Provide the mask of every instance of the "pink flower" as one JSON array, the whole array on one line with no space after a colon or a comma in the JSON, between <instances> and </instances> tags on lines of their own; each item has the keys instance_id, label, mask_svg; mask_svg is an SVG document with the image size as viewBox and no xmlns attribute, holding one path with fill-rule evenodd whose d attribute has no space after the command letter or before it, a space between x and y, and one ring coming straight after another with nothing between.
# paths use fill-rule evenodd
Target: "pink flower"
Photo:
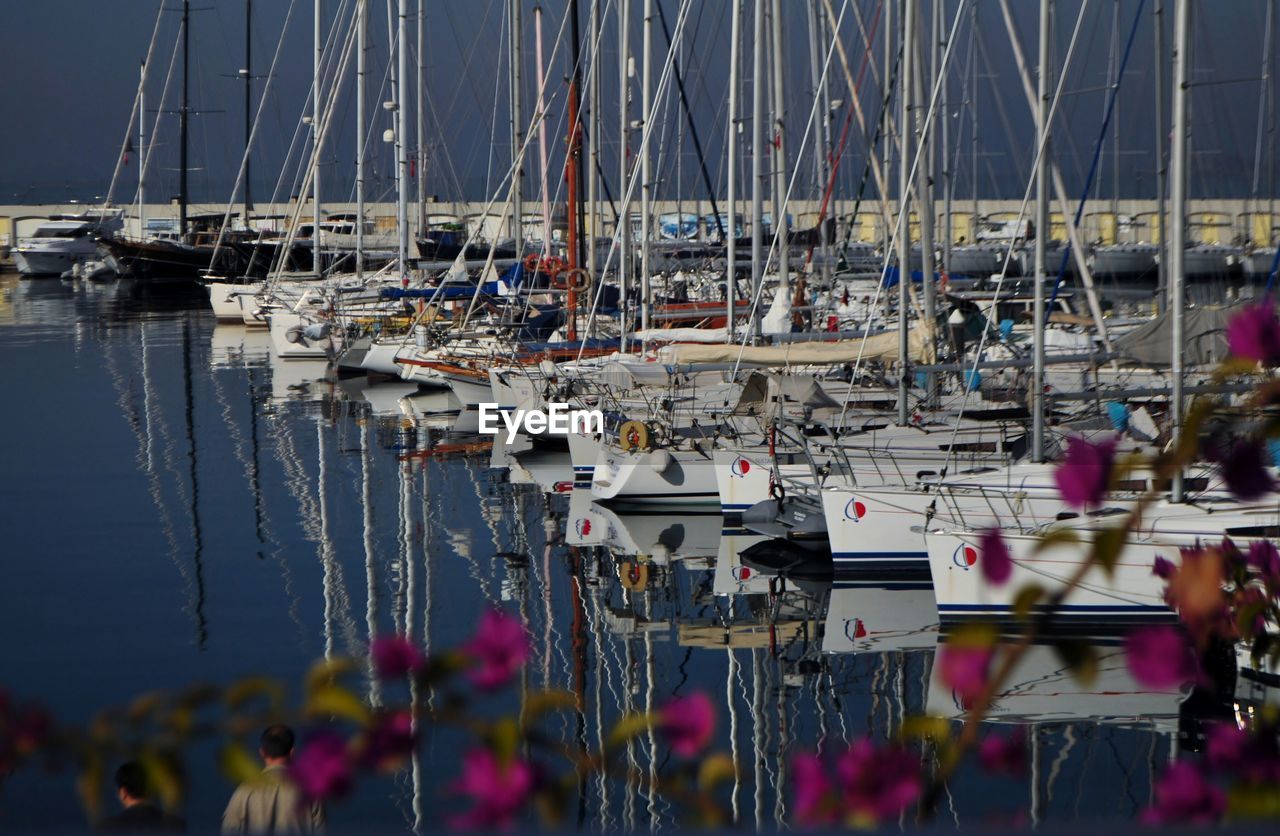
<instances>
[{"instance_id":1,"label":"pink flower","mask_svg":"<svg viewBox=\"0 0 1280 836\"><path fill-rule=\"evenodd\" d=\"M474 804L466 813L452 818L451 825L460 829L478 829L487 830L509 827L532 794L536 776L531 764L517 757L503 763L487 748L469 750L463 757L461 776L449 786L452 792L469 797Z\"/></svg>"},{"instance_id":2,"label":"pink flower","mask_svg":"<svg viewBox=\"0 0 1280 836\"><path fill-rule=\"evenodd\" d=\"M1011 575L1013 566L1009 550L998 528L991 528L982 532L980 543L981 555L981 568L984 578L989 582L997 586L1006 583Z\"/></svg>"},{"instance_id":3,"label":"pink flower","mask_svg":"<svg viewBox=\"0 0 1280 836\"><path fill-rule=\"evenodd\" d=\"M1221 819L1226 809L1226 797L1222 790L1209 783L1199 769L1191 763L1179 762L1170 767L1163 775L1156 788L1156 804L1142 812L1141 819L1146 824L1174 824L1183 823L1204 824L1215 823Z\"/></svg>"},{"instance_id":4,"label":"pink flower","mask_svg":"<svg viewBox=\"0 0 1280 836\"><path fill-rule=\"evenodd\" d=\"M1214 771L1231 774L1248 783L1255 784L1275 784L1280 782L1280 749L1274 727L1266 723L1252 731L1239 728L1233 723L1215 723L1207 729L1207 756L1209 765Z\"/></svg>"},{"instance_id":5,"label":"pink flower","mask_svg":"<svg viewBox=\"0 0 1280 836\"><path fill-rule=\"evenodd\" d=\"M1247 564L1257 570L1263 579L1273 584L1280 583L1280 554L1275 545L1268 541L1258 540L1251 544L1246 557Z\"/></svg>"},{"instance_id":6,"label":"pink flower","mask_svg":"<svg viewBox=\"0 0 1280 836\"><path fill-rule=\"evenodd\" d=\"M526 661L530 654L529 641L522 623L516 618L496 609L490 609L482 618L473 638L461 647L472 658L475 664L470 673L471 681L482 690L494 690L506 684Z\"/></svg>"},{"instance_id":7,"label":"pink flower","mask_svg":"<svg viewBox=\"0 0 1280 836\"><path fill-rule=\"evenodd\" d=\"M1256 361L1265 366L1274 366L1280 363L1280 323L1277 319L1274 308L1269 299L1262 304L1248 306L1234 315L1227 324L1226 333L1229 349L1234 356Z\"/></svg>"},{"instance_id":8,"label":"pink flower","mask_svg":"<svg viewBox=\"0 0 1280 836\"><path fill-rule=\"evenodd\" d=\"M793 758L791 771L795 814L799 824L809 827L825 826L835 824L837 811L831 795L832 789L831 783L826 773L826 768L821 758L813 754L803 754Z\"/></svg>"},{"instance_id":9,"label":"pink flower","mask_svg":"<svg viewBox=\"0 0 1280 836\"><path fill-rule=\"evenodd\" d=\"M1110 478L1117 442L1115 437L1092 443L1078 436L1073 436L1068 439L1067 453L1063 461L1055 470L1054 477L1063 500L1070 507L1085 509L1099 505L1105 497Z\"/></svg>"},{"instance_id":10,"label":"pink flower","mask_svg":"<svg viewBox=\"0 0 1280 836\"><path fill-rule=\"evenodd\" d=\"M1176 568L1172 562L1161 556L1156 556L1153 563L1153 569L1152 574L1164 580L1170 579L1176 572Z\"/></svg>"},{"instance_id":11,"label":"pink flower","mask_svg":"<svg viewBox=\"0 0 1280 836\"><path fill-rule=\"evenodd\" d=\"M425 659L423 655L411 640L402 636L390 636L376 639L371 644L370 651L375 670L380 678L387 679L399 677L409 674L416 675L425 668Z\"/></svg>"},{"instance_id":12,"label":"pink flower","mask_svg":"<svg viewBox=\"0 0 1280 836\"><path fill-rule=\"evenodd\" d=\"M310 738L296 754L289 768L291 777L301 791L309 800L316 801L341 797L347 794L352 786L352 773L346 741L335 733L321 732Z\"/></svg>"},{"instance_id":13,"label":"pink flower","mask_svg":"<svg viewBox=\"0 0 1280 836\"><path fill-rule=\"evenodd\" d=\"M1126 664L1134 679L1143 687L1161 690L1178 687L1196 678L1197 666L1192 649L1181 631L1176 626L1144 626L1132 631L1125 638Z\"/></svg>"},{"instance_id":14,"label":"pink flower","mask_svg":"<svg viewBox=\"0 0 1280 836\"><path fill-rule=\"evenodd\" d=\"M1275 490L1276 484L1267 468L1269 455L1261 440L1239 439L1224 448L1220 447L1210 451L1210 458L1217 462L1219 471L1228 490L1233 496L1244 501L1255 500Z\"/></svg>"},{"instance_id":15,"label":"pink flower","mask_svg":"<svg viewBox=\"0 0 1280 836\"><path fill-rule=\"evenodd\" d=\"M698 692L686 697L671 698L658 712L658 726L676 754L686 758L696 757L709 743L715 728L715 711L711 700L704 692Z\"/></svg>"},{"instance_id":16,"label":"pink flower","mask_svg":"<svg viewBox=\"0 0 1280 836\"><path fill-rule=\"evenodd\" d=\"M994 648L947 643L943 647L938 657L939 674L942 680L960 700L963 707L968 708L986 687L990 665L994 655Z\"/></svg>"},{"instance_id":17,"label":"pink flower","mask_svg":"<svg viewBox=\"0 0 1280 836\"><path fill-rule=\"evenodd\" d=\"M836 761L836 772L839 784L839 796L850 812L857 816L879 821L898 815L919 797L922 787L919 758L900 746L894 745L878 748L869 740L865 739L855 743Z\"/></svg>"},{"instance_id":18,"label":"pink flower","mask_svg":"<svg viewBox=\"0 0 1280 836\"><path fill-rule=\"evenodd\" d=\"M1005 773L1015 776L1021 775L1026 769L1026 758L1027 738L1024 730L1020 729L1008 735L992 734L983 739L978 749L979 762L985 770L995 773Z\"/></svg>"},{"instance_id":19,"label":"pink flower","mask_svg":"<svg viewBox=\"0 0 1280 836\"><path fill-rule=\"evenodd\" d=\"M409 757L417 743L417 733L414 728L412 714L406 710L398 710L381 714L375 718L374 723L367 734L363 760L366 765L376 769L384 769L393 768Z\"/></svg>"}]
</instances>

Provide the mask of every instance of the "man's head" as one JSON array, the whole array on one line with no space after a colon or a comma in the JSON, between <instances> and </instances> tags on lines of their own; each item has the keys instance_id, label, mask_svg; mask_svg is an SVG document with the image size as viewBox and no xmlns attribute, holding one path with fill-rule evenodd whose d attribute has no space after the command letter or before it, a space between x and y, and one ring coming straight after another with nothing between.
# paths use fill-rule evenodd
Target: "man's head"
<instances>
[{"instance_id":1,"label":"man's head","mask_svg":"<svg viewBox=\"0 0 1280 836\"><path fill-rule=\"evenodd\" d=\"M263 732L260 742L260 754L264 762L269 766L287 764L291 756L295 742L294 732L286 726L277 724L269 727Z\"/></svg>"},{"instance_id":2,"label":"man's head","mask_svg":"<svg viewBox=\"0 0 1280 836\"><path fill-rule=\"evenodd\" d=\"M118 768L115 774L115 781L117 788L117 795L122 805L127 808L147 800L147 786L145 770L137 761L131 761L123 764Z\"/></svg>"}]
</instances>

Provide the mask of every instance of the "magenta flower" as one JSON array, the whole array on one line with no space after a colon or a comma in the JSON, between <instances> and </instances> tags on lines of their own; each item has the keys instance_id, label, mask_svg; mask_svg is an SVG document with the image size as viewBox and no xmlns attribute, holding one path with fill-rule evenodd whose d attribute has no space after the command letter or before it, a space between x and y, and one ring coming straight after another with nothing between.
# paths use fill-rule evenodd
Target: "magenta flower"
<instances>
[{"instance_id":1,"label":"magenta flower","mask_svg":"<svg viewBox=\"0 0 1280 836\"><path fill-rule=\"evenodd\" d=\"M527 660L530 654L529 640L520 620L499 610L491 609L485 613L472 639L462 646L463 651L472 657L475 664L470 673L471 681L482 690L494 690L506 684Z\"/></svg>"},{"instance_id":2,"label":"magenta flower","mask_svg":"<svg viewBox=\"0 0 1280 836\"><path fill-rule=\"evenodd\" d=\"M687 697L677 697L670 700L659 710L657 725L675 753L679 756L687 758L695 757L709 744L715 728L715 711L711 699L704 692L697 692Z\"/></svg>"},{"instance_id":3,"label":"magenta flower","mask_svg":"<svg viewBox=\"0 0 1280 836\"><path fill-rule=\"evenodd\" d=\"M1161 556L1156 556L1153 563L1153 569L1152 574L1164 580L1169 580L1176 572L1176 568L1172 562Z\"/></svg>"},{"instance_id":4,"label":"magenta flower","mask_svg":"<svg viewBox=\"0 0 1280 836\"><path fill-rule=\"evenodd\" d=\"M390 636L376 639L371 644L370 651L375 670L380 678L387 679L400 677L409 674L416 675L425 668L425 657L411 640L402 636Z\"/></svg>"},{"instance_id":5,"label":"magenta flower","mask_svg":"<svg viewBox=\"0 0 1280 836\"><path fill-rule=\"evenodd\" d=\"M1210 767L1217 772L1230 774L1248 783L1255 784L1274 784L1280 782L1280 749L1274 727L1265 724L1252 731L1239 728L1233 723L1218 723L1210 726L1207 731L1207 756Z\"/></svg>"},{"instance_id":6,"label":"magenta flower","mask_svg":"<svg viewBox=\"0 0 1280 836\"><path fill-rule=\"evenodd\" d=\"M1254 569L1268 582L1274 585L1280 583L1280 553L1274 544L1268 541L1258 540L1251 544L1246 557L1247 564Z\"/></svg>"},{"instance_id":7,"label":"magenta flower","mask_svg":"<svg viewBox=\"0 0 1280 836\"><path fill-rule=\"evenodd\" d=\"M1234 315L1227 324L1226 333L1228 345L1232 355L1258 362L1268 367L1280 364L1280 323L1269 299L1262 304L1248 306Z\"/></svg>"},{"instance_id":8,"label":"magenta flower","mask_svg":"<svg viewBox=\"0 0 1280 836\"><path fill-rule=\"evenodd\" d=\"M893 745L877 748L870 740L864 739L853 744L835 763L839 787L839 795L849 811L858 817L863 817L878 821L897 816L919 797L922 787L919 758L900 746Z\"/></svg>"},{"instance_id":9,"label":"magenta flower","mask_svg":"<svg viewBox=\"0 0 1280 836\"><path fill-rule=\"evenodd\" d=\"M331 732L321 732L310 738L298 751L289 768L291 777L306 798L316 801L342 797L348 793L352 786L352 772L346 741L338 735Z\"/></svg>"},{"instance_id":10,"label":"magenta flower","mask_svg":"<svg viewBox=\"0 0 1280 836\"><path fill-rule=\"evenodd\" d=\"M1198 669L1192 649L1183 634L1177 627L1166 625L1140 627L1130 632L1125 639L1126 664L1134 679L1143 687L1160 690L1175 688L1194 680Z\"/></svg>"},{"instance_id":11,"label":"magenta flower","mask_svg":"<svg viewBox=\"0 0 1280 836\"><path fill-rule=\"evenodd\" d=\"M980 543L981 555L981 568L984 578L989 582L998 586L1007 582L1011 575L1013 566L1009 550L998 528L991 528L982 532Z\"/></svg>"},{"instance_id":12,"label":"magenta flower","mask_svg":"<svg viewBox=\"0 0 1280 836\"><path fill-rule=\"evenodd\" d=\"M469 797L474 802L470 810L451 819L450 824L456 828L488 830L509 827L532 794L535 782L535 773L531 764L517 757L505 762L501 761L487 748L469 750L463 757L461 776L449 786L452 792Z\"/></svg>"},{"instance_id":13,"label":"magenta flower","mask_svg":"<svg viewBox=\"0 0 1280 836\"><path fill-rule=\"evenodd\" d=\"M801 754L792 759L792 780L794 811L799 824L809 827L828 826L835 823L837 811L831 795L832 787L827 775L825 765L820 757L814 754Z\"/></svg>"},{"instance_id":14,"label":"magenta flower","mask_svg":"<svg viewBox=\"0 0 1280 836\"><path fill-rule=\"evenodd\" d=\"M380 769L394 768L411 755L417 743L417 733L414 727L412 714L406 710L397 710L378 715L367 733L366 744L363 755L363 762L371 768Z\"/></svg>"},{"instance_id":15,"label":"magenta flower","mask_svg":"<svg viewBox=\"0 0 1280 836\"><path fill-rule=\"evenodd\" d=\"M978 749L979 762L986 771L996 773L1004 773L1015 776L1021 775L1026 769L1027 736L1024 730L1020 729L1008 735L991 734L984 738Z\"/></svg>"},{"instance_id":16,"label":"magenta flower","mask_svg":"<svg viewBox=\"0 0 1280 836\"><path fill-rule=\"evenodd\" d=\"M962 706L968 708L987 686L989 669L994 655L994 648L954 644L948 643L941 649L937 663L939 667L939 674L942 680L960 700Z\"/></svg>"},{"instance_id":17,"label":"magenta flower","mask_svg":"<svg viewBox=\"0 0 1280 836\"><path fill-rule=\"evenodd\" d=\"M1235 497L1244 501L1255 500L1275 490L1276 484L1267 467L1269 455L1265 446L1261 441L1250 439L1238 439L1226 448L1219 448L1210 451L1210 457L1217 462L1219 472L1229 492Z\"/></svg>"},{"instance_id":18,"label":"magenta flower","mask_svg":"<svg viewBox=\"0 0 1280 836\"><path fill-rule=\"evenodd\" d=\"M1077 436L1068 438L1068 449L1064 459L1055 470L1054 477L1063 500L1070 507L1085 509L1101 504L1106 495L1118 439L1113 437L1094 443Z\"/></svg>"},{"instance_id":19,"label":"magenta flower","mask_svg":"<svg viewBox=\"0 0 1280 836\"><path fill-rule=\"evenodd\" d=\"M1226 797L1222 790L1208 782L1197 766L1187 762L1180 762L1174 764L1165 772L1155 790L1156 804L1142 812L1141 819L1145 824L1176 824L1183 823L1204 824L1215 823L1221 819L1226 809Z\"/></svg>"}]
</instances>

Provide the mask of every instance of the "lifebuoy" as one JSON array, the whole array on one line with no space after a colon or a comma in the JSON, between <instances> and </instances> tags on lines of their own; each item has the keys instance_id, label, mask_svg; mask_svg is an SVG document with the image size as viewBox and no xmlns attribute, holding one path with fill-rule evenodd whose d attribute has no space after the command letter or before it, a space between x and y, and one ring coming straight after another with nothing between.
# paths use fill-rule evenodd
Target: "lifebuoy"
<instances>
[{"instance_id":1,"label":"lifebuoy","mask_svg":"<svg viewBox=\"0 0 1280 836\"><path fill-rule=\"evenodd\" d=\"M573 268L558 275L552 283L557 289L572 290L578 292L586 291L590 288L592 280L588 271L583 268Z\"/></svg>"},{"instance_id":2,"label":"lifebuoy","mask_svg":"<svg viewBox=\"0 0 1280 836\"><path fill-rule=\"evenodd\" d=\"M564 271L567 266L563 260L555 256L542 257L535 253L531 253L525 257L523 264L525 269L531 272L540 272L554 278Z\"/></svg>"},{"instance_id":3,"label":"lifebuoy","mask_svg":"<svg viewBox=\"0 0 1280 836\"><path fill-rule=\"evenodd\" d=\"M618 432L618 439L619 445L624 452L634 449L647 449L649 442L649 432L647 427L642 421L630 420L622 424Z\"/></svg>"},{"instance_id":4,"label":"lifebuoy","mask_svg":"<svg viewBox=\"0 0 1280 836\"><path fill-rule=\"evenodd\" d=\"M620 584L626 589L634 591L643 591L647 586L649 574L648 565L641 563L634 563L627 561L619 565Z\"/></svg>"}]
</instances>

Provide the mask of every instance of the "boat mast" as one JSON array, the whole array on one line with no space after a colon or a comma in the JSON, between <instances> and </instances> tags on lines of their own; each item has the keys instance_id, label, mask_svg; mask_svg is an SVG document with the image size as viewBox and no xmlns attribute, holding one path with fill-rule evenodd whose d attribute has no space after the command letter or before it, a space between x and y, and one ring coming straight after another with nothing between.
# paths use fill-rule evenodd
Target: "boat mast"
<instances>
[{"instance_id":1,"label":"boat mast","mask_svg":"<svg viewBox=\"0 0 1280 836\"><path fill-rule=\"evenodd\" d=\"M179 236L185 236L187 230L188 200L188 158L189 132L188 128L189 106L189 41L190 19L190 0L183 0L182 36L183 43L182 94L180 109L180 174L179 197Z\"/></svg>"},{"instance_id":2,"label":"boat mast","mask_svg":"<svg viewBox=\"0 0 1280 836\"><path fill-rule=\"evenodd\" d=\"M942 80L939 123L941 132L939 160L941 177L943 185L942 250L941 271L949 275L951 267L951 253L954 237L952 212L953 192L953 177L950 144L950 79L945 75ZM947 47L947 34L943 10L944 0L934 0L934 65L941 68L941 55Z\"/></svg>"},{"instance_id":3,"label":"boat mast","mask_svg":"<svg viewBox=\"0 0 1280 836\"><path fill-rule=\"evenodd\" d=\"M535 35L535 54L538 77L537 117L539 137L540 167L543 219L543 251L545 255L549 250L552 238L551 231L551 221L550 198L548 180L548 147L545 96L546 77L543 59L542 28L542 6L534 6Z\"/></svg>"},{"instance_id":4,"label":"boat mast","mask_svg":"<svg viewBox=\"0 0 1280 836\"><path fill-rule=\"evenodd\" d=\"M511 0L510 6L509 61L509 102L511 125L511 151L513 168L511 190L511 234L514 241L517 258L523 257L523 176L523 164L522 151L524 138L522 121L521 56L521 0Z\"/></svg>"},{"instance_id":5,"label":"boat mast","mask_svg":"<svg viewBox=\"0 0 1280 836\"><path fill-rule=\"evenodd\" d=\"M252 0L245 0L245 62L243 74L245 84L244 93L244 141L245 147L243 201L244 223L247 229L252 203L250 181L250 151L252 124L251 110L252 92Z\"/></svg>"},{"instance_id":6,"label":"boat mast","mask_svg":"<svg viewBox=\"0 0 1280 836\"><path fill-rule=\"evenodd\" d=\"M581 87L579 5L578 0L569 0L568 12L572 29L571 34L571 70L568 94L568 126L566 168L567 190L567 259L570 270L581 268L585 263L582 230L583 210L579 198L583 172L582 167L580 92ZM571 280L566 299L568 322L567 336L571 342L577 339L577 293Z\"/></svg>"},{"instance_id":7,"label":"boat mast","mask_svg":"<svg viewBox=\"0 0 1280 836\"><path fill-rule=\"evenodd\" d=\"M789 280L789 243L786 198L788 169L786 147L784 142L786 110L784 77L785 53L783 41L781 0L773 0L771 9L773 112L774 125L773 148L771 163L773 179L774 231L777 242L780 292L786 292Z\"/></svg>"},{"instance_id":8,"label":"boat mast","mask_svg":"<svg viewBox=\"0 0 1280 836\"><path fill-rule=\"evenodd\" d=\"M137 211L139 228L139 238L143 236L145 229L145 197L144 192L146 163L147 159L146 148L146 121L145 94L146 64L145 59L140 66L139 102L138 155L138 189L137 199L138 207Z\"/></svg>"},{"instance_id":9,"label":"boat mast","mask_svg":"<svg viewBox=\"0 0 1280 836\"><path fill-rule=\"evenodd\" d=\"M1191 0L1176 0L1173 69L1172 141L1170 179L1170 240L1168 250L1170 265L1169 276L1171 296L1172 336L1172 366L1171 421L1172 449L1177 449L1181 439L1184 410L1183 398L1184 380L1183 334L1186 227L1187 145L1189 130L1187 118L1188 94L1188 59ZM1184 497L1183 471L1180 467L1175 470L1172 482L1171 501L1181 503Z\"/></svg>"},{"instance_id":10,"label":"boat mast","mask_svg":"<svg viewBox=\"0 0 1280 836\"><path fill-rule=\"evenodd\" d=\"M590 162L587 178L588 195L587 202L591 212L590 235L585 237L587 256L585 266L593 280L595 286L597 262L595 242L599 234L601 218L600 198L601 184L599 158L600 111L601 107L599 61L602 23L601 18L600 0L591 0L589 24L591 51L591 73L588 87L589 103L589 128L587 132L588 151L587 158Z\"/></svg>"},{"instance_id":11,"label":"boat mast","mask_svg":"<svg viewBox=\"0 0 1280 836\"><path fill-rule=\"evenodd\" d=\"M367 33L368 25L368 0L357 0L357 58L356 113L357 133L356 184L355 271L357 279L362 279L364 262L365 187L366 117L365 106Z\"/></svg>"},{"instance_id":12,"label":"boat mast","mask_svg":"<svg viewBox=\"0 0 1280 836\"><path fill-rule=\"evenodd\" d=\"M1168 232L1166 198L1167 177L1166 134L1164 111L1165 80L1164 59L1164 0L1154 0L1154 62L1156 157L1156 227L1158 231L1157 270L1157 304L1168 310L1171 291L1168 285L1167 244Z\"/></svg>"},{"instance_id":13,"label":"boat mast","mask_svg":"<svg viewBox=\"0 0 1280 836\"><path fill-rule=\"evenodd\" d=\"M619 52L618 80L619 86L619 186L624 197L629 194L627 187L629 172L629 115L629 73L631 66L629 52L629 34L630 0L618 0ZM629 200L624 200L618 222L621 226L619 237L618 283L622 314L620 324L620 347L625 353L627 346L627 332L630 325L631 309L629 301L628 282L632 264L631 239L631 212Z\"/></svg>"},{"instance_id":14,"label":"boat mast","mask_svg":"<svg viewBox=\"0 0 1280 836\"><path fill-rule=\"evenodd\" d=\"M899 165L899 189L897 231L899 344L898 424L905 427L909 420L908 394L909 390L909 349L908 330L910 266L910 180L912 97L915 50L911 47L914 37L914 0L902 0L902 59L900 117L898 125Z\"/></svg>"},{"instance_id":15,"label":"boat mast","mask_svg":"<svg viewBox=\"0 0 1280 836\"><path fill-rule=\"evenodd\" d=\"M654 118L652 96L652 25L654 0L645 0L643 24L642 117L646 126L645 139L641 144L640 152L642 200L641 213L641 273L640 280L641 328L647 330L651 323L651 242L652 182L650 140L652 133L647 121Z\"/></svg>"},{"instance_id":16,"label":"boat mast","mask_svg":"<svg viewBox=\"0 0 1280 836\"><path fill-rule=\"evenodd\" d=\"M738 95L739 89L741 20L742 0L732 0L730 48L730 68L728 98L728 118L726 134L728 223L724 233L726 248L726 343L732 343L734 338L736 283L737 178L736 174L738 151Z\"/></svg>"},{"instance_id":17,"label":"boat mast","mask_svg":"<svg viewBox=\"0 0 1280 836\"><path fill-rule=\"evenodd\" d=\"M1037 84L1036 130L1038 153L1035 172L1036 196L1034 221L1036 228L1034 243L1034 303L1032 399L1032 460L1038 463L1045 461L1045 394L1044 387L1045 365L1044 360L1046 319L1045 294L1046 241L1048 233L1048 195L1047 172L1048 136L1047 112L1049 44L1051 21L1051 0L1041 0L1039 14L1039 62Z\"/></svg>"},{"instance_id":18,"label":"boat mast","mask_svg":"<svg viewBox=\"0 0 1280 836\"><path fill-rule=\"evenodd\" d=\"M321 231L321 182L320 171L322 98L321 67L323 50L322 29L322 8L323 0L314 0L313 11L313 44L314 48L313 63L312 146L311 168L313 211L312 248L313 272L317 278L322 274Z\"/></svg>"},{"instance_id":19,"label":"boat mast","mask_svg":"<svg viewBox=\"0 0 1280 836\"><path fill-rule=\"evenodd\" d=\"M752 161L751 166L752 188L752 298L757 301L763 282L764 266L762 262L763 224L763 171L762 158L764 142L764 63L763 59L764 43L764 0L755 0L753 15L753 44ZM752 329L755 339L760 337L760 313L757 305L753 300L752 311Z\"/></svg>"},{"instance_id":20,"label":"boat mast","mask_svg":"<svg viewBox=\"0 0 1280 836\"><path fill-rule=\"evenodd\" d=\"M402 284L408 285L408 196L409 188L408 165L408 86L408 0L398 0L397 49L398 86L396 107L397 117L397 218L398 240L398 265L402 278Z\"/></svg>"},{"instance_id":21,"label":"boat mast","mask_svg":"<svg viewBox=\"0 0 1280 836\"><path fill-rule=\"evenodd\" d=\"M934 223L935 206L932 186L933 164L933 148L926 104L931 98L932 78L927 91L924 86L927 66L924 61L923 46L926 30L916 8L912 12L915 34L906 46L916 57L912 86L915 102L913 127L918 137L919 150L916 166L916 191L921 240L923 316L931 332L936 320L936 297L934 279ZM925 394L931 402L935 393L936 375L931 372L926 375ZM933 65L936 72L937 61Z\"/></svg>"},{"instance_id":22,"label":"boat mast","mask_svg":"<svg viewBox=\"0 0 1280 836\"><path fill-rule=\"evenodd\" d=\"M425 30L426 7L425 0L418 0L416 27L417 92L416 135L416 166L417 234L422 235L425 230L426 164L426 126L425 122L426 104L426 93Z\"/></svg>"}]
</instances>

